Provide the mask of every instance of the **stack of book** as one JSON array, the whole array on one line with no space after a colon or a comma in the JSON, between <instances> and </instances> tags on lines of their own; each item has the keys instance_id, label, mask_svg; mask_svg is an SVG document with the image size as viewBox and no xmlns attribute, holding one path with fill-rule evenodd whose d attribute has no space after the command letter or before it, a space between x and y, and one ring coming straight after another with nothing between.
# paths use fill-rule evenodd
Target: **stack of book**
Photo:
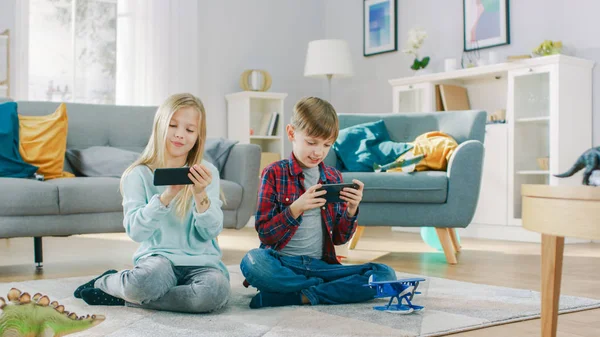
<instances>
[{"instance_id":1,"label":"stack of book","mask_svg":"<svg viewBox=\"0 0 600 337\"><path fill-rule=\"evenodd\" d=\"M279 112L272 112L271 115L265 113L261 121L261 127L257 135L262 136L276 136L278 127L279 117Z\"/></svg>"}]
</instances>

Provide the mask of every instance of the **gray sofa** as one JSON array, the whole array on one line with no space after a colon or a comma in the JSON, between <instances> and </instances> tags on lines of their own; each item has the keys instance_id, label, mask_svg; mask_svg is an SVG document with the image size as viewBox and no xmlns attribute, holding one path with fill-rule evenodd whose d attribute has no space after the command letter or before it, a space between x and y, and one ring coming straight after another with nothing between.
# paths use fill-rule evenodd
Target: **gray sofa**
<instances>
[{"instance_id":1,"label":"gray sofa","mask_svg":"<svg viewBox=\"0 0 600 337\"><path fill-rule=\"evenodd\" d=\"M0 238L27 237L34 237L35 247L35 262L41 265L42 259L41 238L45 236L67 236L77 234L124 232L122 205L122 198L119 192L119 178L109 177L75 177L38 181L30 179L0 178ZM145 147L150 135L156 107L119 106L67 103L68 125L67 148L83 149L95 146L109 146L139 152ZM243 228L256 209L260 158L260 146L249 144L236 144L231 149L223 168L220 182L227 202L223 207L225 228ZM17 102L20 115L46 115L55 111L59 103L49 102ZM73 172L69 162L65 160L65 171Z\"/></svg>"},{"instance_id":2,"label":"gray sofa","mask_svg":"<svg viewBox=\"0 0 600 337\"><path fill-rule=\"evenodd\" d=\"M434 227L435 227L449 264L457 263L455 254L460 248L456 239L454 228L466 228L473 218L478 201L480 188L484 155L484 146L486 111L451 111L453 112L368 114L339 114L340 129L361 124L383 120L392 141L399 142L411 142L421 134L432 131L441 131L453 137L459 145L453 153L449 161L447 171L426 171L409 173L395 172L341 172L345 183L357 178L364 183L365 187L358 217L359 226ZM324 163L341 169L341 164L334 151L330 151ZM356 245L362 231L360 227L350 245L351 250Z\"/></svg>"}]
</instances>

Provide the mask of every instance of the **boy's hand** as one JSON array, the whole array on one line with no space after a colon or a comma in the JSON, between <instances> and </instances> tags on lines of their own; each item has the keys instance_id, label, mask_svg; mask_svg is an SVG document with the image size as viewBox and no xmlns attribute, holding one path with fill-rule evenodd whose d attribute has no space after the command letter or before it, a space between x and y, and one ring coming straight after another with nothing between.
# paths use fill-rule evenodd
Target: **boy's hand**
<instances>
[{"instance_id":1,"label":"boy's hand","mask_svg":"<svg viewBox=\"0 0 600 337\"><path fill-rule=\"evenodd\" d=\"M201 164L196 164L190 167L190 173L188 173L188 177L191 179L194 184L193 189L195 194L201 194L212 181L212 176L210 170L205 166Z\"/></svg>"},{"instance_id":2,"label":"boy's hand","mask_svg":"<svg viewBox=\"0 0 600 337\"><path fill-rule=\"evenodd\" d=\"M318 198L323 195L327 192L325 190L315 191L320 188L322 184L316 184L307 189L299 198L290 205L290 210L294 218L297 218L305 211L323 206L326 202L326 198Z\"/></svg>"},{"instance_id":3,"label":"boy's hand","mask_svg":"<svg viewBox=\"0 0 600 337\"><path fill-rule=\"evenodd\" d=\"M344 201L348 202L348 206L347 211L350 216L355 216L358 206L362 199L364 184L360 181L356 179L353 179L352 182L358 185L360 189L356 189L345 187L340 193L340 199L344 200Z\"/></svg>"}]
</instances>

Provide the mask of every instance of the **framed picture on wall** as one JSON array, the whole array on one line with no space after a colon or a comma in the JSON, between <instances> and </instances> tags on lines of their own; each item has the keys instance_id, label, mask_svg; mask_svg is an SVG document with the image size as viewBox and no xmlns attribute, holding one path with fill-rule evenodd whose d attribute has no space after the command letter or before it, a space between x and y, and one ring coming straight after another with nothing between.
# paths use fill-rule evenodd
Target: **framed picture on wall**
<instances>
[{"instance_id":1,"label":"framed picture on wall","mask_svg":"<svg viewBox=\"0 0 600 337\"><path fill-rule=\"evenodd\" d=\"M363 44L364 56L369 56L398 50L397 49L397 28L396 5L396 0L364 0L363 9Z\"/></svg>"},{"instance_id":2,"label":"framed picture on wall","mask_svg":"<svg viewBox=\"0 0 600 337\"><path fill-rule=\"evenodd\" d=\"M510 44L509 13L509 0L463 0L464 15L463 16L464 38L464 51L469 51Z\"/></svg>"}]
</instances>

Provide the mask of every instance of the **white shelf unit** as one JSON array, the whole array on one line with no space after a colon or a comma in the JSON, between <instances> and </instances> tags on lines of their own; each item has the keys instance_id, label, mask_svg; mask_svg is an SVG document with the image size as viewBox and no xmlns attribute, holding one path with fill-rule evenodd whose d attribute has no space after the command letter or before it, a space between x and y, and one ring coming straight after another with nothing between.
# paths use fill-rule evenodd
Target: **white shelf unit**
<instances>
[{"instance_id":1,"label":"white shelf unit","mask_svg":"<svg viewBox=\"0 0 600 337\"><path fill-rule=\"evenodd\" d=\"M467 230L476 236L494 239L521 240L526 236L530 238L521 227L521 184L581 185L581 172L571 178L557 178L552 175L563 172L572 166L579 155L592 146L592 69L595 62L565 55L555 55L440 73L389 80L392 90L394 111L402 113L436 111L435 85L440 84L454 84L466 87L471 108L492 113L500 109L506 109L506 123L486 125L484 168L478 206L472 223ZM549 170L541 170L536 159L541 157L549 157Z\"/></svg>"},{"instance_id":2,"label":"white shelf unit","mask_svg":"<svg viewBox=\"0 0 600 337\"><path fill-rule=\"evenodd\" d=\"M279 153L280 158L284 158L284 101L287 96L287 93L244 91L226 95L228 126L228 138L232 140L236 140L243 144L251 143L259 145L263 152ZM279 114L276 128L275 135L269 135L259 134L264 128L263 126L271 116L274 111ZM250 129L255 133L251 135Z\"/></svg>"}]
</instances>

